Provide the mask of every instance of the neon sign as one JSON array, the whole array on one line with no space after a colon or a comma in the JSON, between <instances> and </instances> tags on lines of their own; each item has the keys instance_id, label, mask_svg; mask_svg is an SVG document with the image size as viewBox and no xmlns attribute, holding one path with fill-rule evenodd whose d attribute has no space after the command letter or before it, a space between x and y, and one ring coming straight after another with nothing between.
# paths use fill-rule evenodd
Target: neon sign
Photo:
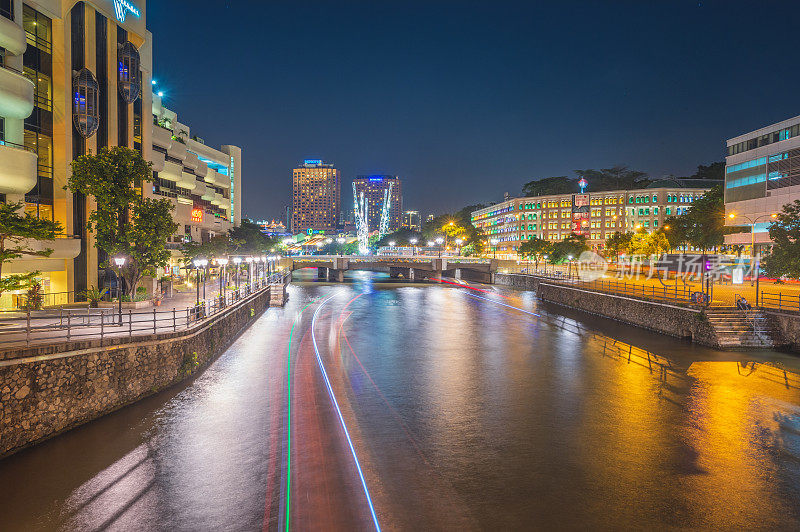
<instances>
[{"instance_id":1,"label":"neon sign","mask_svg":"<svg viewBox=\"0 0 800 532\"><path fill-rule=\"evenodd\" d=\"M203 219L203 210L198 208L196 208L191 210L191 221L194 222L198 223L202 223Z\"/></svg>"},{"instance_id":2,"label":"neon sign","mask_svg":"<svg viewBox=\"0 0 800 532\"><path fill-rule=\"evenodd\" d=\"M125 22L126 14L129 12L136 17L140 17L140 12L138 8L137 8L127 0L113 0L114 9L117 20L121 22Z\"/></svg>"},{"instance_id":3,"label":"neon sign","mask_svg":"<svg viewBox=\"0 0 800 532\"><path fill-rule=\"evenodd\" d=\"M305 165L318 165L322 164L322 160L317 160L308 159L304 160L304 162Z\"/></svg>"}]
</instances>

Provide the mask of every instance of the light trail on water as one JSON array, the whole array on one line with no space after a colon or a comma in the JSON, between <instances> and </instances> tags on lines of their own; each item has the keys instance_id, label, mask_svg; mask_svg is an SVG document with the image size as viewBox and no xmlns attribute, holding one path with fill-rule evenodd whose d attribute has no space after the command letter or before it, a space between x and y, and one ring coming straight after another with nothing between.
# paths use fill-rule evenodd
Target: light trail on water
<instances>
[{"instance_id":1,"label":"light trail on water","mask_svg":"<svg viewBox=\"0 0 800 532\"><path fill-rule=\"evenodd\" d=\"M346 438L356 467L371 514L375 528L379 532L381 530L365 478L351 438L338 403L329 380L317 343L314 331L317 318L320 311L325 304L335 296L329 296L321 302L315 311L312 319L311 330L311 336L316 358L328 392Z\"/></svg>"}]
</instances>

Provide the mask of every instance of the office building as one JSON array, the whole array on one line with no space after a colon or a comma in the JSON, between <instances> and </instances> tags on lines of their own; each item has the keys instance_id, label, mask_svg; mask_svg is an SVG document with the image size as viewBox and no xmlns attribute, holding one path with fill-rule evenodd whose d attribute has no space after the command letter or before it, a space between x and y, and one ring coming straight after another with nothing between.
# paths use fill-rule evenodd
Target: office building
<instances>
[{"instance_id":1,"label":"office building","mask_svg":"<svg viewBox=\"0 0 800 532\"><path fill-rule=\"evenodd\" d=\"M727 225L736 227L742 230L725 236L725 243L744 245L747 254L751 254L751 239L755 242L756 251L771 243L767 230L770 223L772 214L780 212L783 206L800 198L800 116L797 116L727 140L727 149L724 192Z\"/></svg>"},{"instance_id":2,"label":"office building","mask_svg":"<svg viewBox=\"0 0 800 532\"><path fill-rule=\"evenodd\" d=\"M376 175L366 176L362 175L356 177L353 181L356 196L360 198L362 193L368 207L367 212L368 228L370 232L378 230L384 206L385 199L389 199L388 208L388 232L395 231L401 227L402 219L402 194L401 181L397 176L385 175Z\"/></svg>"},{"instance_id":3,"label":"office building","mask_svg":"<svg viewBox=\"0 0 800 532\"><path fill-rule=\"evenodd\" d=\"M325 163L321 160L306 159L303 163L293 170L293 197L291 227L293 233L306 232L310 229L324 231L335 231L339 223L339 215L341 207L341 189L340 174L333 164Z\"/></svg>"},{"instance_id":4,"label":"office building","mask_svg":"<svg viewBox=\"0 0 800 532\"><path fill-rule=\"evenodd\" d=\"M174 207L172 215L179 228L168 244L172 257L163 274L178 273L183 257L181 250L185 242L205 242L241 224L241 187L242 149L236 146L224 145L218 149L207 146L201 137L191 135L190 125L179 122L176 113L163 105L162 99L157 93L152 95L152 112L151 129L152 149L150 155L154 179L148 193L155 197L165 197L172 200Z\"/></svg>"},{"instance_id":5,"label":"office building","mask_svg":"<svg viewBox=\"0 0 800 532\"><path fill-rule=\"evenodd\" d=\"M402 227L415 231L421 231L421 216L419 211L405 211L403 214L403 218Z\"/></svg>"},{"instance_id":6,"label":"office building","mask_svg":"<svg viewBox=\"0 0 800 532\"><path fill-rule=\"evenodd\" d=\"M655 182L649 188L637 190L624 190L514 198L471 213L472 224L482 231L490 245L490 249L496 248L497 258L516 259L519 246L526 240L535 237L551 241L559 241L574 233L585 236L590 247L596 251L601 251L607 239L616 232L632 232L643 228L649 232L663 227L666 217L684 214L695 200L709 190L709 181L690 179L685 180L669 179Z\"/></svg>"}]
</instances>

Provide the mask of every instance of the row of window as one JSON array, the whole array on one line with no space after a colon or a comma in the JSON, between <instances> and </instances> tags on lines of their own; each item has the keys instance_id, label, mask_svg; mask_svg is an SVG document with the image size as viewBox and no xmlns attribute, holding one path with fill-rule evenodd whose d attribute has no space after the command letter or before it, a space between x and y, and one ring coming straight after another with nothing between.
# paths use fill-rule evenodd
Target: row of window
<instances>
[{"instance_id":1,"label":"row of window","mask_svg":"<svg viewBox=\"0 0 800 532\"><path fill-rule=\"evenodd\" d=\"M740 153L798 136L800 133L800 124L796 124L791 126L774 131L749 140L743 141L728 147L728 156L734 155Z\"/></svg>"}]
</instances>

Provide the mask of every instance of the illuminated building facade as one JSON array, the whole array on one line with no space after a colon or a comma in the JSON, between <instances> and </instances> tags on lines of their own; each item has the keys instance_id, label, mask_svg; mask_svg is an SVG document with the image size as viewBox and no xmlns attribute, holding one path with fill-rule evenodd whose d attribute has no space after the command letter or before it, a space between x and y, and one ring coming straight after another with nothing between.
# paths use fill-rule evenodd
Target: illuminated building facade
<instances>
[{"instance_id":1,"label":"illuminated building facade","mask_svg":"<svg viewBox=\"0 0 800 532\"><path fill-rule=\"evenodd\" d=\"M46 245L54 251L48 258L16 260L3 270L4 274L40 271L39 279L46 294L62 294L64 303L91 286L100 286L103 273L98 267L105 259L94 246L94 237L86 230L86 221L92 206L92 199L65 190L72 159L104 147L124 146L139 150L147 159L150 151L147 109L151 107L152 35L146 30L145 0L116 1L112 0L73 1L51 0L0 0L0 199L7 202L24 201L26 210L34 216L59 221L64 229L64 236ZM4 294L0 306L12 306L14 294Z\"/></svg>"},{"instance_id":2,"label":"illuminated building facade","mask_svg":"<svg viewBox=\"0 0 800 532\"><path fill-rule=\"evenodd\" d=\"M152 95L152 150L150 156L153 172L153 182L149 192L153 197L170 199L174 206L172 215L179 228L168 243L173 258L163 273L176 273L182 259L181 249L185 242L205 242L241 224L241 187L242 149L236 146L224 145L217 149L207 146L201 137L191 135L191 127L179 121L176 113L163 106L161 97L157 93Z\"/></svg>"},{"instance_id":3,"label":"illuminated building facade","mask_svg":"<svg viewBox=\"0 0 800 532\"><path fill-rule=\"evenodd\" d=\"M771 241L767 231L771 221L771 214L780 212L783 206L800 198L800 116L797 116L727 140L727 149L724 192L726 215L734 214L733 218L726 217L726 225L738 227L743 231L725 235L725 244L744 244L749 255L753 239L758 250L759 246L770 245ZM754 224L754 234L751 235L751 224Z\"/></svg>"},{"instance_id":4,"label":"illuminated building facade","mask_svg":"<svg viewBox=\"0 0 800 532\"><path fill-rule=\"evenodd\" d=\"M336 230L339 222L341 189L340 174L333 164L325 163L321 160L306 160L293 171L293 197L291 227L293 233L305 232L309 229L324 230Z\"/></svg>"},{"instance_id":5,"label":"illuminated building facade","mask_svg":"<svg viewBox=\"0 0 800 532\"><path fill-rule=\"evenodd\" d=\"M472 224L482 232L490 243L490 249L496 248L498 258L516 259L519 246L526 240L535 237L552 241L562 240L572 233L585 235L592 250L601 251L608 238L616 232L631 232L642 228L650 232L663 227L666 217L684 214L694 201L706 192L709 188L690 188L709 184L703 180L682 180L673 179L655 182L650 188L635 190L624 190L516 198L511 199L471 213Z\"/></svg>"},{"instance_id":6,"label":"illuminated building facade","mask_svg":"<svg viewBox=\"0 0 800 532\"><path fill-rule=\"evenodd\" d=\"M421 231L421 216L419 211L405 211L403 214L403 218L402 227L415 231Z\"/></svg>"},{"instance_id":7,"label":"illuminated building facade","mask_svg":"<svg viewBox=\"0 0 800 532\"><path fill-rule=\"evenodd\" d=\"M368 176L362 175L356 177L353 181L356 193L359 197L363 193L368 206L367 219L369 232L378 231L387 190L391 189L389 196L388 221L388 232L397 231L402 226L402 194L401 181L397 176L385 175L374 175Z\"/></svg>"}]
</instances>

